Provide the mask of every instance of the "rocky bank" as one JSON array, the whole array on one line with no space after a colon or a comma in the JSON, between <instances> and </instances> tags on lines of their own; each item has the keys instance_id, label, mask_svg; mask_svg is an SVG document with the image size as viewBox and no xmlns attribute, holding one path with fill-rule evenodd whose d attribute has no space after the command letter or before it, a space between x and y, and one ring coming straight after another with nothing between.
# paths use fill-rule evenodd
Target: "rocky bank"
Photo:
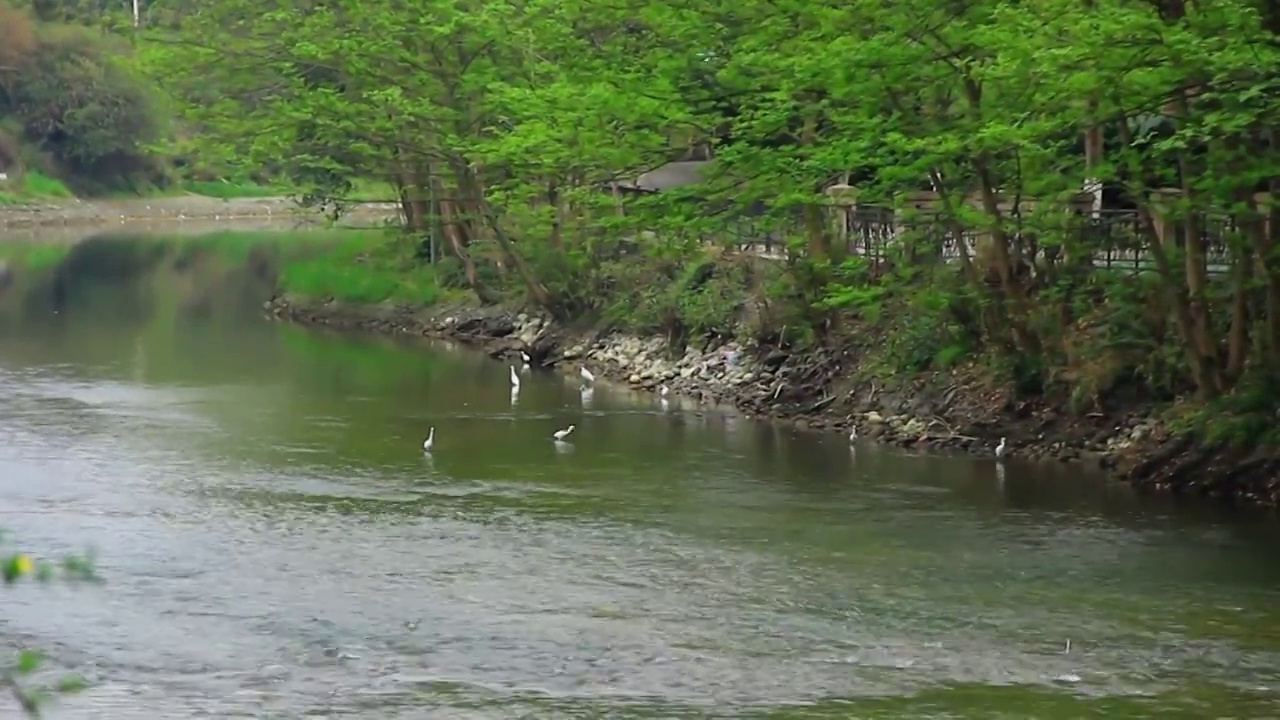
<instances>
[{"instance_id":1,"label":"rocky bank","mask_svg":"<svg viewBox=\"0 0 1280 720\"><path fill-rule=\"evenodd\" d=\"M478 346L493 356L514 359L525 351L534 366L573 374L585 366L599 377L653 391L665 384L674 393L710 403L734 406L747 414L792 423L800 429L845 433L856 424L860 438L920 449L991 456L1002 437L1007 439L1010 462L1043 461L1068 462L1111 471L1143 490L1193 494L1275 507L1280 499L1280 453L1269 451L1237 452L1223 446L1203 446L1188 436L1176 436L1152 416L1152 408L1137 407L1124 412L1073 414L1051 406L1015 400L1006 389L991 386L966 369L885 380L858 379L855 358L842 351L792 353L782 348L713 341L674 348L665 337L642 338L615 332L563 326L540 314L490 309L349 306L335 301L307 302L278 296L264 308L274 317L296 323L365 331L447 337Z\"/></svg>"}]
</instances>

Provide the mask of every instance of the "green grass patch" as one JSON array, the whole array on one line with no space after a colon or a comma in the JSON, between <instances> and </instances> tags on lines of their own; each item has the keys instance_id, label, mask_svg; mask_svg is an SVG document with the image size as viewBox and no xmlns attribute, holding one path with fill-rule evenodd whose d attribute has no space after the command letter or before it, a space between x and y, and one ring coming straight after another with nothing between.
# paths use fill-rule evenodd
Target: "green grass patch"
<instances>
[{"instance_id":1,"label":"green grass patch","mask_svg":"<svg viewBox=\"0 0 1280 720\"><path fill-rule=\"evenodd\" d=\"M386 231L349 232L350 237L319 253L288 262L282 269L279 280L281 291L310 299L331 298L354 303L373 304L389 301L426 305L431 305L441 300L443 293L434 268L416 257L412 241Z\"/></svg>"},{"instance_id":2,"label":"green grass patch","mask_svg":"<svg viewBox=\"0 0 1280 720\"><path fill-rule=\"evenodd\" d=\"M19 204L43 200L66 199L74 197L73 193L60 181L34 170L29 170L4 182L0 182L0 203L7 204Z\"/></svg>"},{"instance_id":3,"label":"green grass patch","mask_svg":"<svg viewBox=\"0 0 1280 720\"><path fill-rule=\"evenodd\" d=\"M269 197L287 196L293 191L286 186L270 185L262 185L250 182L237 182L228 180L214 181L192 181L182 183L182 188L188 192L208 197L224 199Z\"/></svg>"},{"instance_id":4,"label":"green grass patch","mask_svg":"<svg viewBox=\"0 0 1280 720\"><path fill-rule=\"evenodd\" d=\"M362 202L397 202L398 194L392 184L383 180L361 179L353 180L353 189L348 195L347 200Z\"/></svg>"},{"instance_id":5,"label":"green grass patch","mask_svg":"<svg viewBox=\"0 0 1280 720\"><path fill-rule=\"evenodd\" d=\"M73 198L72 192L60 181L36 171L28 171L23 174L22 183L27 194L37 197L54 198Z\"/></svg>"},{"instance_id":6,"label":"green grass patch","mask_svg":"<svg viewBox=\"0 0 1280 720\"><path fill-rule=\"evenodd\" d=\"M225 261L234 262L244 261L256 250L268 250L274 252L283 252L302 247L327 247L350 237L352 231L336 229L310 229L296 231L228 230L170 239L159 241L177 248L180 253L194 254L207 249Z\"/></svg>"}]
</instances>

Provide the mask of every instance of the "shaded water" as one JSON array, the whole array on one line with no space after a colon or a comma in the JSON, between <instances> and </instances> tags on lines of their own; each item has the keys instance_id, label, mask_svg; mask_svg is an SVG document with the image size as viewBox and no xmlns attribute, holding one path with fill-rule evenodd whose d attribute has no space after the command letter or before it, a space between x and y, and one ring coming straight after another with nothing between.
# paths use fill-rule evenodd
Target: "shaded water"
<instances>
[{"instance_id":1,"label":"shaded water","mask_svg":"<svg viewBox=\"0 0 1280 720\"><path fill-rule=\"evenodd\" d=\"M92 690L59 704L53 717L669 718L674 717L1280 717L1280 536L1271 525L1142 499L1073 469L907 455L755 423L678 398L665 408L655 397L601 385L585 409L576 383L553 373L531 372L513 406L503 364L445 345L335 336L269 323L259 314L278 255L117 240L24 270L0 292L0 523L41 555L97 546L104 586L3 588L0 639L37 646L96 681ZM572 444L557 448L548 435L573 422ZM432 425L438 429L433 458L417 448Z\"/></svg>"}]
</instances>

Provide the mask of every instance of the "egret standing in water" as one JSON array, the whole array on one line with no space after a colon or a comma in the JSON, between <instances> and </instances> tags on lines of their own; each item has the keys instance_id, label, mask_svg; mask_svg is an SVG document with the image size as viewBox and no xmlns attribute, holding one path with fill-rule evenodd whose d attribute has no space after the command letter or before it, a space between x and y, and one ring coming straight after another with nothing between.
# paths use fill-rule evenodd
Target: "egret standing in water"
<instances>
[{"instance_id":1,"label":"egret standing in water","mask_svg":"<svg viewBox=\"0 0 1280 720\"><path fill-rule=\"evenodd\" d=\"M514 366L509 366L510 378L510 383L514 391L518 391L521 382Z\"/></svg>"},{"instance_id":2,"label":"egret standing in water","mask_svg":"<svg viewBox=\"0 0 1280 720\"><path fill-rule=\"evenodd\" d=\"M1001 460L1005 457L1007 449L1006 446L1006 438L1002 437L1000 440L1000 442L995 449L995 455L998 460Z\"/></svg>"},{"instance_id":3,"label":"egret standing in water","mask_svg":"<svg viewBox=\"0 0 1280 720\"><path fill-rule=\"evenodd\" d=\"M851 426L850 432L848 436L848 439L851 444L856 442L858 437L857 429L856 425Z\"/></svg>"},{"instance_id":4,"label":"egret standing in water","mask_svg":"<svg viewBox=\"0 0 1280 720\"><path fill-rule=\"evenodd\" d=\"M573 432L576 426L572 424L567 427L567 428L555 431L553 434L553 439L557 442L561 442Z\"/></svg>"},{"instance_id":5,"label":"egret standing in water","mask_svg":"<svg viewBox=\"0 0 1280 720\"><path fill-rule=\"evenodd\" d=\"M422 445L424 453L431 453L434 443L434 427L431 427L428 435Z\"/></svg>"},{"instance_id":6,"label":"egret standing in water","mask_svg":"<svg viewBox=\"0 0 1280 720\"><path fill-rule=\"evenodd\" d=\"M595 375L588 370L585 366L580 368L580 376L588 383L595 383Z\"/></svg>"}]
</instances>

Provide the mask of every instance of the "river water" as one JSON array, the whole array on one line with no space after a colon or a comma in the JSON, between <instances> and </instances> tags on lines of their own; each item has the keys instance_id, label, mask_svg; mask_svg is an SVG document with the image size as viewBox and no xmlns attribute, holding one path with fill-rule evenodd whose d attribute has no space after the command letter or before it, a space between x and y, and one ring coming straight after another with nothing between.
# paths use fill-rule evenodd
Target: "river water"
<instances>
[{"instance_id":1,"label":"river water","mask_svg":"<svg viewBox=\"0 0 1280 720\"><path fill-rule=\"evenodd\" d=\"M55 705L51 717L82 718L721 718L1276 717L1280 711L1280 534L1269 522L1141 498L1080 470L908 454L749 421L723 411L602 385L585 403L576 382L551 372L529 372L513 404L504 364L447 344L332 335L273 323L259 311L282 249L253 253L119 239L30 263L12 262L0 293L0 523L34 554L53 555L94 547L104 584L1 588L0 641L43 648L59 666L84 672L94 686ZM432 425L438 434L432 458L423 457L419 443ZM548 436L571 422L579 427L566 446Z\"/></svg>"}]
</instances>

